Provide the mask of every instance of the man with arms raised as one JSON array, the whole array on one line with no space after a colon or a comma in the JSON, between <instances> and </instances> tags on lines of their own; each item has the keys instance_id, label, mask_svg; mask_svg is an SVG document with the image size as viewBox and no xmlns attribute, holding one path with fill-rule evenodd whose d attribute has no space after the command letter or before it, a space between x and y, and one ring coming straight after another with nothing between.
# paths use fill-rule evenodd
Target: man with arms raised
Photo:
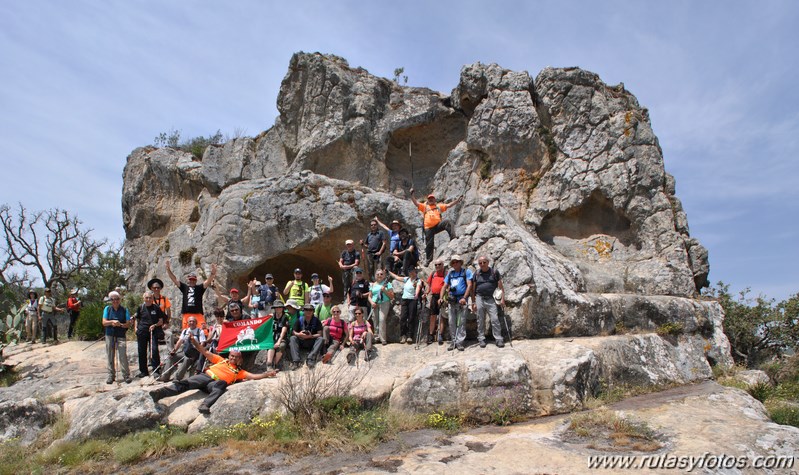
<instances>
[{"instance_id":1,"label":"man with arms raised","mask_svg":"<svg viewBox=\"0 0 799 475\"><path fill-rule=\"evenodd\" d=\"M212 285L217 272L217 264L212 264L211 269L211 273L207 279L201 284L197 284L197 276L194 271L190 271L187 275L188 284L179 281L172 271L170 260L167 260L165 264L168 275L173 282L180 290L183 296L182 309L182 324L181 328L184 329L188 327L188 320L189 316L194 316L200 326L205 320L203 309L203 296L207 288Z\"/></svg>"}]
</instances>

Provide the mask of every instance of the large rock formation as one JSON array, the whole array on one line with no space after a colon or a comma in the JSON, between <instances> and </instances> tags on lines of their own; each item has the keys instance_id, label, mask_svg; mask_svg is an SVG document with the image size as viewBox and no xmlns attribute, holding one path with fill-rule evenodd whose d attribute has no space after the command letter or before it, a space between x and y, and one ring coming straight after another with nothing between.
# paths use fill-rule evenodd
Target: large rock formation
<instances>
[{"instance_id":1,"label":"large rock formation","mask_svg":"<svg viewBox=\"0 0 799 475\"><path fill-rule=\"evenodd\" d=\"M650 331L669 322L706 339L712 359L730 359L726 341L720 330L721 311L716 304L697 300L698 290L707 284L707 251L689 235L686 216L675 194L674 179L665 172L661 151L645 110L623 86L607 86L597 75L577 68L544 69L534 81L529 74L478 63L462 68L460 82L449 96L423 88L402 87L333 56L299 53L293 56L277 98L280 114L272 128L254 138L241 138L207 149L201 161L182 151L144 147L131 152L124 172L123 209L131 288L142 288L148 278L165 275L163 262L170 257L178 273L220 263L220 283L228 288L271 271L280 285L289 279L294 266L338 277L337 261L345 239L362 237L372 216L399 220L421 237L421 217L405 194L412 185L424 194L433 190L442 202L464 195L464 202L444 214L456 224L457 238L438 235L436 254L445 257L458 252L470 262L483 253L503 272L514 337L610 335L620 328Z\"/></svg>"}]
</instances>

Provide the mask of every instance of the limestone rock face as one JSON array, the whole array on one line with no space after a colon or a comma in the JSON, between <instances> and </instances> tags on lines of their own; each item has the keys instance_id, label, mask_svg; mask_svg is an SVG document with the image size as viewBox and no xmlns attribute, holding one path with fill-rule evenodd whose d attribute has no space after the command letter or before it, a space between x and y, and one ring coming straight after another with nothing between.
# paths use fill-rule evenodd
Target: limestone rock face
<instances>
[{"instance_id":1,"label":"limestone rock face","mask_svg":"<svg viewBox=\"0 0 799 475\"><path fill-rule=\"evenodd\" d=\"M707 284L707 251L689 235L687 218L675 193L674 179L665 172L662 154L645 108L622 86L606 86L597 75L577 68L547 68L536 76L479 63L463 67L459 83L449 96L424 88L402 87L334 56L300 53L293 55L278 98L279 115L274 126L255 138L241 138L207 149L201 161L171 149L138 148L131 153L124 173L123 210L131 288L142 288L149 277L165 277L164 262L170 258L177 275L196 269L207 273L211 263L220 263L219 284L225 288L244 286L251 278L273 273L281 290L296 268L334 277L337 302L343 299L337 262L346 239L362 240L374 215L386 222L397 218L423 246L421 215L409 200L407 189L415 187L419 198L434 191L441 203L463 196L463 201L443 215L455 224L455 237L436 236L436 256L446 258L458 252L471 266L479 255L487 255L503 277L514 338L613 334L619 329L651 331L664 324L680 324L684 333L709 339L705 354L715 362L729 361L729 347L720 329L723 316L716 303L697 300L698 290ZM168 283L166 295L179 302L177 290ZM213 292L207 292L206 304L213 302Z\"/></svg>"}]
</instances>

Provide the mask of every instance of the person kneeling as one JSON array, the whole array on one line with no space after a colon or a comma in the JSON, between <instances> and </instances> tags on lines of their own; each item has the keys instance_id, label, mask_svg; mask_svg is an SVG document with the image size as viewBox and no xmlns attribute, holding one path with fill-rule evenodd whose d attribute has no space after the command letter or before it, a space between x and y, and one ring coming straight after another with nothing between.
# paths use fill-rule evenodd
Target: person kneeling
<instances>
[{"instance_id":1,"label":"person kneeling","mask_svg":"<svg viewBox=\"0 0 799 475\"><path fill-rule=\"evenodd\" d=\"M163 398L177 395L192 389L199 389L210 395L202 402L198 409L200 413L206 414L210 413L210 408L226 390L227 386L242 380L258 380L269 377L275 377L277 372L271 371L255 374L240 369L242 362L242 353L236 350L231 350L227 360L221 356L211 353L200 345L193 336L188 336L191 345L211 362L212 366L203 373L195 375L183 381L175 381L171 385L154 390L149 393L155 402Z\"/></svg>"}]
</instances>

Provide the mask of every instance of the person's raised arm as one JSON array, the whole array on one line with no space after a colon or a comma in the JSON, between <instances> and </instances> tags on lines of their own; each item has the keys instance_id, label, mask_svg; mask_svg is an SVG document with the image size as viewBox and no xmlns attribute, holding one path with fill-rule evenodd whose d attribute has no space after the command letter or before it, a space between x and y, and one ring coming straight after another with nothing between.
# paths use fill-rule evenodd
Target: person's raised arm
<instances>
[{"instance_id":1,"label":"person's raised arm","mask_svg":"<svg viewBox=\"0 0 799 475\"><path fill-rule=\"evenodd\" d=\"M410 191L410 197L415 207L416 205L417 209L419 207L419 203L415 197L414 192L415 191L414 188L410 188L409 193Z\"/></svg>"},{"instance_id":2,"label":"person's raised arm","mask_svg":"<svg viewBox=\"0 0 799 475\"><path fill-rule=\"evenodd\" d=\"M189 331L188 336L189 341L195 349L199 351L203 356L210 360L212 353L205 348L195 339L194 339L193 335Z\"/></svg>"},{"instance_id":3,"label":"person's raised arm","mask_svg":"<svg viewBox=\"0 0 799 475\"><path fill-rule=\"evenodd\" d=\"M463 195L460 196L451 202L443 204L448 208L454 206L462 201L463 197Z\"/></svg>"},{"instance_id":4,"label":"person's raised arm","mask_svg":"<svg viewBox=\"0 0 799 475\"><path fill-rule=\"evenodd\" d=\"M174 274L171 268L171 264L169 259L167 259L165 263L167 274L174 284L178 287L180 287L180 282Z\"/></svg>"},{"instance_id":5,"label":"person's raised arm","mask_svg":"<svg viewBox=\"0 0 799 475\"><path fill-rule=\"evenodd\" d=\"M334 289L333 279L332 276L328 275L328 279L329 285L328 284L330 294L333 294L335 290Z\"/></svg>"},{"instance_id":6,"label":"person's raised arm","mask_svg":"<svg viewBox=\"0 0 799 475\"><path fill-rule=\"evenodd\" d=\"M388 272L391 276L394 279L404 283L406 278L400 275L394 273L389 270Z\"/></svg>"},{"instance_id":7,"label":"person's raised arm","mask_svg":"<svg viewBox=\"0 0 799 475\"><path fill-rule=\"evenodd\" d=\"M373 219L378 223L378 225L386 231L390 232L392 230L385 224L375 215Z\"/></svg>"},{"instance_id":8,"label":"person's raised arm","mask_svg":"<svg viewBox=\"0 0 799 475\"><path fill-rule=\"evenodd\" d=\"M203 286L207 289L208 288L213 284L218 268L216 263L215 263L211 265L211 272L207 279L203 282Z\"/></svg>"}]
</instances>

